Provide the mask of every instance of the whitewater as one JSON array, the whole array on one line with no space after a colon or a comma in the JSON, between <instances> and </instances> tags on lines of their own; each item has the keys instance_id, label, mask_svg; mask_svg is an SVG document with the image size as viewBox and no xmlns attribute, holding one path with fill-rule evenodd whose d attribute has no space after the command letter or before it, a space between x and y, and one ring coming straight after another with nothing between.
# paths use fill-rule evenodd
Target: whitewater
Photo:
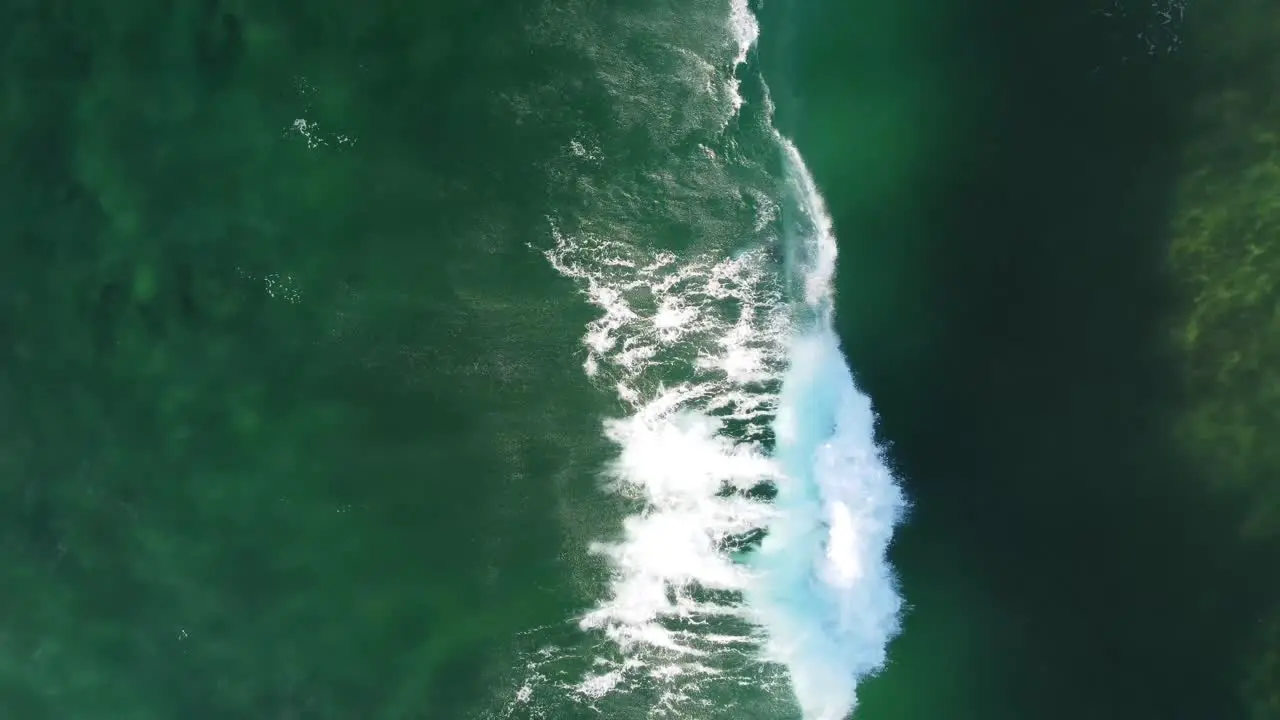
<instances>
[{"instance_id":1,"label":"whitewater","mask_svg":"<svg viewBox=\"0 0 1280 720\"><path fill-rule=\"evenodd\" d=\"M898 631L902 603L886 553L907 501L875 441L873 408L844 360L833 323L837 243L823 199L797 148L775 128L768 88L750 61L761 28L745 0L732 0L728 8L699 4L681 21L631 13L591 27L570 7L545 25L552 41L591 57L598 82L616 97L611 123L622 131L641 127L652 151L640 172L610 162L628 152L588 123L566 143L563 161L547 172L572 200L548 217L548 246L537 248L598 312L582 338L583 370L592 383L615 398L620 412L604 421L603 434L616 450L601 483L627 510L615 535L590 540L590 555L607 567L608 584L569 632L538 629L500 717L767 717L842 720L854 712L859 682L884 667L888 644ZM656 47L650 66L630 58L625 45Z\"/></svg>"}]
</instances>

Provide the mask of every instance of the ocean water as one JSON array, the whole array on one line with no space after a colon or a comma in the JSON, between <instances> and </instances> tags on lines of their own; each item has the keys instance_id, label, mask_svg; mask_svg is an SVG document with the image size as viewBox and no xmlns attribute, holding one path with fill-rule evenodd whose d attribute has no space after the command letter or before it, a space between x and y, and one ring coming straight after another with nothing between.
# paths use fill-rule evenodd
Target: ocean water
<instances>
[{"instance_id":1,"label":"ocean water","mask_svg":"<svg viewBox=\"0 0 1280 720\"><path fill-rule=\"evenodd\" d=\"M15 717L494 717L845 717L857 704L857 681L882 668L902 606L885 553L907 503L874 438L874 411L845 363L833 325L837 237L802 153L773 126L774 104L756 57L757 9L739 0L670 4L516 3L502 13L479 5L298 8L213 0L208 2L6 7L9 105L5 346L6 570L5 711Z\"/></svg>"},{"instance_id":2,"label":"ocean water","mask_svg":"<svg viewBox=\"0 0 1280 720\"><path fill-rule=\"evenodd\" d=\"M1178 390L1155 343L1166 301L1158 252L1185 109L1181 3L987 3L979 6L730 0L294 3L238 0L0 3L0 631L0 718L425 720L992 718L1231 718L1238 640L1255 628L1256 586L1272 555L1241 561L1225 520L1164 434Z\"/></svg>"}]
</instances>

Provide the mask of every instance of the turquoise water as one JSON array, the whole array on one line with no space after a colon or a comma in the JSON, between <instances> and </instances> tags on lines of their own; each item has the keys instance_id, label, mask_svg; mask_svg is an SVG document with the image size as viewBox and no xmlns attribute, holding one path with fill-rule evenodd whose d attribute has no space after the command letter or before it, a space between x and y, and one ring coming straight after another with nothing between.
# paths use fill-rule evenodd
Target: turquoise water
<instances>
[{"instance_id":1,"label":"turquoise water","mask_svg":"<svg viewBox=\"0 0 1280 720\"><path fill-rule=\"evenodd\" d=\"M1162 198L1163 151L1174 134L1165 66L1116 59L1148 56L1125 26L1072 10L916 7L913 3L547 2L358 5L144 0L128 3L7 3L0 11L3 64L0 318L0 716L20 718L458 718L714 718L977 717L1221 717L1232 617L1244 607L1200 499L1150 492L1171 470L1140 418L1159 417L1167 388L1133 346L1151 261L1132 243ZM1113 42L1050 63L1081 37ZM1079 267L1102 267L1083 292L1073 279ZM1221 592L1182 592L1199 578ZM1170 683L1204 687L1175 699Z\"/></svg>"}]
</instances>

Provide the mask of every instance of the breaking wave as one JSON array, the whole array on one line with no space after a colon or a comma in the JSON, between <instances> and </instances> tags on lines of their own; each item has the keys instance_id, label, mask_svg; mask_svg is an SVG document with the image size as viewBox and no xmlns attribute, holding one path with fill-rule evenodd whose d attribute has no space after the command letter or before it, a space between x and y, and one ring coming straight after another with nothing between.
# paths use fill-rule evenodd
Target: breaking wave
<instances>
[{"instance_id":1,"label":"breaking wave","mask_svg":"<svg viewBox=\"0 0 1280 720\"><path fill-rule=\"evenodd\" d=\"M836 243L823 201L796 147L774 129L768 91L758 73L742 74L760 29L745 0L732 0L726 23L723 5L716 11L716 41L692 47L670 41L671 22L624 14L556 40L584 49L615 101L613 119L624 129L651 110L645 155L610 147L603 131L584 126L548 175L579 200L549 218L550 243L541 250L558 273L573 280L598 313L583 337L583 372L619 401L620 414L604 422L604 435L617 449L603 482L631 511L613 538L597 538L590 550L610 568L609 588L569 631L538 631L504 717L566 717L568 704L607 717L739 718L745 705L778 717L841 720L854 709L859 681L883 666L902 606L885 553L906 501L876 446L871 401L857 389L832 327ZM643 42L662 49L666 72L646 74L621 48Z\"/></svg>"}]
</instances>

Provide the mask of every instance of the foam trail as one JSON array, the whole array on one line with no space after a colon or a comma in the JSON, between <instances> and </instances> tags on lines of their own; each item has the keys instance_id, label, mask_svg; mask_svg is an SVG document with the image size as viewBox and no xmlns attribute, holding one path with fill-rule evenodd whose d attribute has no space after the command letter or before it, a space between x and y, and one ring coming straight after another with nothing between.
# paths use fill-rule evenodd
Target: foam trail
<instances>
[{"instance_id":1,"label":"foam trail","mask_svg":"<svg viewBox=\"0 0 1280 720\"><path fill-rule=\"evenodd\" d=\"M621 120L645 124L649 169L637 174L627 157L584 146L576 135L549 176L570 189L577 203L549 218L553 243L543 254L599 312L582 337L585 374L619 400L619 416L605 422L604 434L618 452L604 474L608 487L631 506L617 533L591 536L593 552L608 559L608 588L578 620L576 639L548 640L529 658L523 682L503 717L567 716L695 718L793 717L797 704L806 720L843 720L856 705L858 681L882 667L901 604L884 554L906 502L875 445L870 400L858 391L832 328L836 240L819 192L796 147L773 128L771 100L760 76L743 73L761 29L746 0L730 0L729 14L707 2L722 35L700 49L712 62L683 46L664 51L675 72L647 74L628 54L627 47L661 48L672 21L643 14L605 26L638 33L629 44L589 34L571 39L589 49ZM715 68L728 92L705 93L705 68ZM665 229L688 228L688 239L666 244ZM745 82L761 105L748 107L739 91ZM771 500L756 490L768 484L778 491ZM783 182L775 175L778 153L783 157ZM786 267L775 261L781 244Z\"/></svg>"},{"instance_id":2,"label":"foam trail","mask_svg":"<svg viewBox=\"0 0 1280 720\"><path fill-rule=\"evenodd\" d=\"M869 398L858 390L842 355L833 326L833 284L837 247L831 221L812 177L793 143L773 132L786 157L789 201L794 204L795 221L786 236L793 272L801 282L800 315L792 341L774 428L777 441L774 457L781 470L773 520L752 565L761 573L747 594L754 616L767 630L766 656L786 666L805 720L842 720L855 708L858 681L884 666L888 642L896 635L901 604L886 554L893 530L905 510L905 497L885 465L874 439L874 416Z\"/></svg>"},{"instance_id":3,"label":"foam trail","mask_svg":"<svg viewBox=\"0 0 1280 720\"><path fill-rule=\"evenodd\" d=\"M732 37L736 45L736 54L733 60L729 81L729 88L733 114L737 113L744 103L740 90L741 81L737 76L737 69L746 63L750 52L758 40L760 29L757 19L749 8L747 0L731 0L729 26Z\"/></svg>"}]
</instances>

